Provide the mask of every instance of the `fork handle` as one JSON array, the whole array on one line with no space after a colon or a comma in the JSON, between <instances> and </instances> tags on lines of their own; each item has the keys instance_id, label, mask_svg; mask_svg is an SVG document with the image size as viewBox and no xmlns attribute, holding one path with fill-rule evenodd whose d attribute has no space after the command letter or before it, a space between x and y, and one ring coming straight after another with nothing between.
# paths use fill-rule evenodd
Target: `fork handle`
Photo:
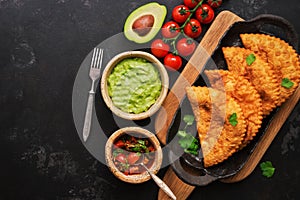
<instances>
[{"instance_id":1,"label":"fork handle","mask_svg":"<svg viewBox=\"0 0 300 200\"><path fill-rule=\"evenodd\" d=\"M89 94L87 106L86 111L84 123L83 132L83 139L85 143L89 135L91 127L92 111L93 106L94 98L95 93L91 91L90 90Z\"/></svg>"}]
</instances>

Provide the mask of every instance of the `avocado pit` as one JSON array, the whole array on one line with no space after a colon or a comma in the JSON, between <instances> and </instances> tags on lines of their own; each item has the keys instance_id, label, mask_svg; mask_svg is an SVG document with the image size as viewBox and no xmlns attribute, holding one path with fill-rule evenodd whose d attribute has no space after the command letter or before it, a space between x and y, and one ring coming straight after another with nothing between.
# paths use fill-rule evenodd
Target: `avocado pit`
<instances>
[{"instance_id":1,"label":"avocado pit","mask_svg":"<svg viewBox=\"0 0 300 200\"><path fill-rule=\"evenodd\" d=\"M133 31L137 33L140 36L144 36L148 34L151 30L154 24L154 20L155 20L153 15L144 15L135 20L132 26Z\"/></svg>"}]
</instances>

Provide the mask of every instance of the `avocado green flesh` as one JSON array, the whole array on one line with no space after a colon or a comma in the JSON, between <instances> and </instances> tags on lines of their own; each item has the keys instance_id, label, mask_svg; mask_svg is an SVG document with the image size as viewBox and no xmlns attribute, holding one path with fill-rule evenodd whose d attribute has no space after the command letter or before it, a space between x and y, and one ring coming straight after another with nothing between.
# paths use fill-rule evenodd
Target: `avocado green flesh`
<instances>
[{"instance_id":1,"label":"avocado green flesh","mask_svg":"<svg viewBox=\"0 0 300 200\"><path fill-rule=\"evenodd\" d=\"M114 105L123 111L129 113L133 113L138 114L147 111L155 102L159 96L162 88L160 77L157 69L150 63L146 60L142 58L127 58L118 63L111 73L108 78L108 93L111 98Z\"/></svg>"},{"instance_id":2,"label":"avocado green flesh","mask_svg":"<svg viewBox=\"0 0 300 200\"><path fill-rule=\"evenodd\" d=\"M155 2L153 2L144 5L138 8L131 13L127 18L124 27L124 32L125 36L128 40L133 41L137 43L144 43L148 42L154 38L161 28L163 24L165 18L167 14L167 10L166 7ZM153 26L149 32L145 35L140 35L132 29L132 26L135 21L136 20L142 16L146 16L144 15L152 15L154 18L154 22Z\"/></svg>"}]
</instances>

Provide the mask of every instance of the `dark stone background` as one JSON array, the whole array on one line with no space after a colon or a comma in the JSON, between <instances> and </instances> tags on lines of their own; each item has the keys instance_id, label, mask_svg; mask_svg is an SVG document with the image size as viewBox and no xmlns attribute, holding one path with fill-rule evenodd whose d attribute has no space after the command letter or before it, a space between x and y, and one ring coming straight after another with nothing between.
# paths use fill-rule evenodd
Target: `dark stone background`
<instances>
[{"instance_id":1,"label":"dark stone background","mask_svg":"<svg viewBox=\"0 0 300 200\"><path fill-rule=\"evenodd\" d=\"M100 163L90 155L81 143L73 123L71 101L72 89L76 74L82 61L92 48L108 37L121 32L125 19L131 11L149 1L143 0L136 1L110 0L0 0L0 156L1 160L0 169L0 200L18 199L43 200L47 199L64 200L117 199L157 199L158 187L151 181L138 185L127 184L120 181L111 174L106 166ZM299 137L300 129L300 103L296 107L265 155L262 160L270 160L276 168L275 175L269 179L262 176L258 167L248 178L241 182L232 184L227 184L215 182L205 187L198 187L188 199L300 199L300 171L300 141ZM300 5L298 0L224 0L223 6L216 12L226 9L233 11L244 19L249 19L261 13L268 13L280 15L290 21L300 34ZM169 11L168 18L173 7L183 1L177 0L159 1L167 6ZM162 178L166 169L162 169L158 175Z\"/></svg>"}]
</instances>

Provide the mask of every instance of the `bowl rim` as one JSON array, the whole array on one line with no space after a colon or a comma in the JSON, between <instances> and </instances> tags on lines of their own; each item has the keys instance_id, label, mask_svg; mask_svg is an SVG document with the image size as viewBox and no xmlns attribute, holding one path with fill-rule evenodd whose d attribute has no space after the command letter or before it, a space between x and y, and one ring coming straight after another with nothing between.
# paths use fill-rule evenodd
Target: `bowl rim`
<instances>
[{"instance_id":1,"label":"bowl rim","mask_svg":"<svg viewBox=\"0 0 300 200\"><path fill-rule=\"evenodd\" d=\"M133 132L147 137L152 143L153 144L156 151L155 152L155 159L152 165L149 169L152 173L156 174L160 169L162 164L163 156L161 146L158 140L154 134L146 129L138 127L125 127L120 129L119 129L112 134L108 139L105 146L105 158L107 165L112 173L118 178L123 181L126 182L135 184L140 183L142 183L149 180L151 177L148 172L144 172L140 174L130 175L126 175L117 168L113 162L112 155L112 150L114 141L121 136L129 132Z\"/></svg>"},{"instance_id":2,"label":"bowl rim","mask_svg":"<svg viewBox=\"0 0 300 200\"><path fill-rule=\"evenodd\" d=\"M139 120L147 118L151 116L158 111L166 97L168 92L169 84L169 77L164 65L153 55L147 52L141 51L126 51L121 53L120 53L115 56L109 61L105 67L104 71L103 71L100 85L101 89L101 93L104 101L107 106L113 113L122 118L129 120ZM131 58L136 57L143 58L147 60L152 63L156 67L159 72L160 77L162 86L162 88L159 96L155 102L147 111L140 113L136 114L132 113L128 113L123 111L114 105L108 93L107 87L107 79L113 69L118 63L126 58Z\"/></svg>"}]
</instances>

